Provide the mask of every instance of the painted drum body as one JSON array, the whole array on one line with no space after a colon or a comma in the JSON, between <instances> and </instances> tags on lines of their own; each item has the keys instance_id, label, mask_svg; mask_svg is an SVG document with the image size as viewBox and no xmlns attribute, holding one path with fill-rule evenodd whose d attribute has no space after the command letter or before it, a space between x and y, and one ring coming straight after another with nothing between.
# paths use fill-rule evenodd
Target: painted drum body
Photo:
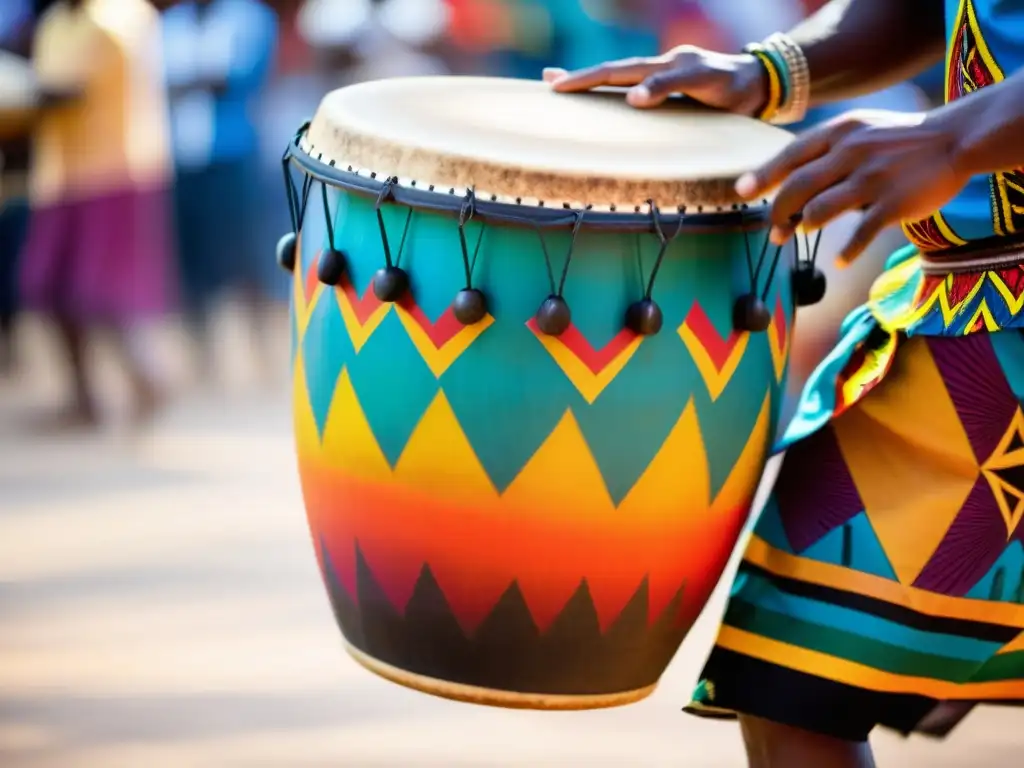
<instances>
[{"instance_id":1,"label":"painted drum body","mask_svg":"<svg viewBox=\"0 0 1024 768\"><path fill-rule=\"evenodd\" d=\"M457 211L431 211L386 200L378 207L374 196L327 184L325 214L317 182L301 217L293 285L294 415L301 484L316 554L344 640L358 661L392 680L441 696L504 706L550 709L610 706L636 700L651 692L717 583L742 530L772 442L783 394L792 326L791 255L758 275L771 318L766 332L735 331L734 303L749 290L748 244L756 261L768 232L762 223L742 231L727 214L699 232L684 232L667 247L651 292L664 317L660 333L638 336L623 321L630 305L643 297L661 245L656 234L582 226L573 245L572 226L546 227L475 217L463 227L472 261L472 287L483 292L488 308L481 322L464 326L454 316L453 299L467 285ZM372 280L385 264L381 220L394 264L406 272L411 289L396 303L379 301ZM537 325L538 306L557 289L570 252L562 293L573 322L560 336L546 335ZM318 265L332 246L345 257L345 273L335 287L318 281Z\"/></svg>"}]
</instances>

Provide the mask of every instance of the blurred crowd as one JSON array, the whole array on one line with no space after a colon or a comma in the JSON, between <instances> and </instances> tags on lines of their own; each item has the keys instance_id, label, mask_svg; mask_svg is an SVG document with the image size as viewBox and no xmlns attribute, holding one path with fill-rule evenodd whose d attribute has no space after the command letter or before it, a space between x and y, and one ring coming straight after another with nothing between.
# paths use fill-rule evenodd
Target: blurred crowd
<instances>
[{"instance_id":1,"label":"blurred crowd","mask_svg":"<svg viewBox=\"0 0 1024 768\"><path fill-rule=\"evenodd\" d=\"M87 352L98 331L112 339L132 397L131 415L139 422L149 419L176 389L150 336L154 327L174 321L186 329L193 375L214 381L222 364L212 327L228 302L250 332L251 355L273 366L268 328L282 319L288 289L271 256L277 237L289 227L278 162L286 142L327 91L355 81L407 74L480 73L536 79L544 66L581 67L607 59L652 54L684 42L727 51L791 25L822 3L816 0L229 0L0 0L0 49L30 62L45 105L27 134L0 123L0 375L13 375L27 351L17 345L18 314L46 319L67 374L67 404L49 422L59 427L94 426L101 421L103 392L98 392ZM865 106L913 110L925 105L935 80L926 78L865 100ZM0 65L0 106L23 86L10 56ZM858 298L851 287L823 311L836 317ZM808 116L809 125L851 105L835 105Z\"/></svg>"}]
</instances>

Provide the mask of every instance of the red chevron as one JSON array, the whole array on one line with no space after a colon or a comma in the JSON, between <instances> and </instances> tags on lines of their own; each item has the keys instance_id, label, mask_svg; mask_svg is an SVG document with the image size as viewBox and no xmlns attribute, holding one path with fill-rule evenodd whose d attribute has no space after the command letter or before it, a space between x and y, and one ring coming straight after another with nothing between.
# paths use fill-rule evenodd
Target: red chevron
<instances>
[{"instance_id":1,"label":"red chevron","mask_svg":"<svg viewBox=\"0 0 1024 768\"><path fill-rule=\"evenodd\" d=\"M776 304L772 326L779 349L785 350L787 339L787 320L785 310L781 302L781 298L777 298Z\"/></svg>"},{"instance_id":2,"label":"red chevron","mask_svg":"<svg viewBox=\"0 0 1024 768\"><path fill-rule=\"evenodd\" d=\"M416 303L410 292L399 302L400 307L411 316L430 339L436 348L440 349L460 332L465 327L456 319L452 307L447 308L445 312L440 316L436 322L431 322L420 307Z\"/></svg>"},{"instance_id":3,"label":"red chevron","mask_svg":"<svg viewBox=\"0 0 1024 768\"><path fill-rule=\"evenodd\" d=\"M361 325L365 323L382 302L377 298L372 289L372 284L366 288L363 296L359 297L354 286L345 274L336 289L342 291L347 298L348 302Z\"/></svg>"},{"instance_id":4,"label":"red chevron","mask_svg":"<svg viewBox=\"0 0 1024 768\"><path fill-rule=\"evenodd\" d=\"M1018 265L999 272L998 275L1014 297L1019 299L1024 292L1024 267Z\"/></svg>"},{"instance_id":5,"label":"red chevron","mask_svg":"<svg viewBox=\"0 0 1024 768\"><path fill-rule=\"evenodd\" d=\"M684 322L693 332L700 341L716 368L721 371L728 360L731 353L742 336L735 330L731 331L728 337L723 339L700 305L695 301Z\"/></svg>"},{"instance_id":6,"label":"red chevron","mask_svg":"<svg viewBox=\"0 0 1024 768\"><path fill-rule=\"evenodd\" d=\"M570 351L595 375L600 374L636 338L637 334L625 327L600 350L596 350L575 325L571 324L557 339ZM526 324L536 335L543 336L543 332L538 327L534 317Z\"/></svg>"},{"instance_id":7,"label":"red chevron","mask_svg":"<svg viewBox=\"0 0 1024 768\"><path fill-rule=\"evenodd\" d=\"M319 262L320 254L318 254L311 264L305 276L304 287L304 296L307 303L311 300L319 283L317 266Z\"/></svg>"}]
</instances>

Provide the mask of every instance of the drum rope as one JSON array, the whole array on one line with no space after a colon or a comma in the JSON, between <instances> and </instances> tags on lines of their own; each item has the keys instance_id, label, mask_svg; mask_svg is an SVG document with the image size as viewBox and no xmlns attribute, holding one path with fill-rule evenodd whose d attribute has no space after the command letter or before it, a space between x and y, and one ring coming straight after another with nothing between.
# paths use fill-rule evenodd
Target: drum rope
<instances>
[{"instance_id":1,"label":"drum rope","mask_svg":"<svg viewBox=\"0 0 1024 768\"><path fill-rule=\"evenodd\" d=\"M808 255L807 262L812 270L816 265L816 261L819 250L822 237L822 230L817 230L812 247L809 235L803 231L805 251ZM796 257L799 259L799 252Z\"/></svg>"},{"instance_id":2,"label":"drum rope","mask_svg":"<svg viewBox=\"0 0 1024 768\"><path fill-rule=\"evenodd\" d=\"M384 203L392 197L393 188L397 181L397 177L388 177L385 181L377 197L375 205L375 211L381 236L386 265L389 269L397 265L393 262L386 226L381 209Z\"/></svg>"},{"instance_id":3,"label":"drum rope","mask_svg":"<svg viewBox=\"0 0 1024 768\"><path fill-rule=\"evenodd\" d=\"M781 254L784 246L780 245L775 247L775 250L764 287L760 297L762 302L767 301L768 295L772 286L775 275L780 259ZM752 293L757 294L757 284L756 279L752 287ZM766 237L766 243L768 242Z\"/></svg>"},{"instance_id":4,"label":"drum rope","mask_svg":"<svg viewBox=\"0 0 1024 768\"><path fill-rule=\"evenodd\" d=\"M524 223L529 223L537 233L544 255L549 281L551 295L562 298L564 287L580 230L582 225L585 213L592 209L589 205L584 209L574 212L574 220L570 243L559 281L556 286L551 256L541 227L538 222L525 220Z\"/></svg>"},{"instance_id":5,"label":"drum rope","mask_svg":"<svg viewBox=\"0 0 1024 768\"><path fill-rule=\"evenodd\" d=\"M289 208L289 213L293 232L297 233L303 224L309 197L315 178L304 174L301 197L296 187L290 166L290 154L286 153L282 161L282 165Z\"/></svg>"},{"instance_id":6,"label":"drum rope","mask_svg":"<svg viewBox=\"0 0 1024 768\"><path fill-rule=\"evenodd\" d=\"M472 259L470 259L467 241L465 233L465 228L474 218L476 211L476 200L475 189L469 188L461 208L458 221L458 231L461 248L466 281L466 290L472 289L472 276L481 247L486 229L486 222L482 223L475 245Z\"/></svg>"},{"instance_id":7,"label":"drum rope","mask_svg":"<svg viewBox=\"0 0 1024 768\"><path fill-rule=\"evenodd\" d=\"M660 249L650 274L645 293L645 299L651 299L655 281L667 251L683 231L685 213L685 209L679 209L679 220L675 231L670 238L666 236L660 221L660 212L654 200L648 200L650 208L654 232L659 239Z\"/></svg>"},{"instance_id":8,"label":"drum rope","mask_svg":"<svg viewBox=\"0 0 1024 768\"><path fill-rule=\"evenodd\" d=\"M330 248L333 252L337 250L335 243L334 230L332 215L330 210L327 192L327 185L321 182L322 200L325 220Z\"/></svg>"},{"instance_id":9,"label":"drum rope","mask_svg":"<svg viewBox=\"0 0 1024 768\"><path fill-rule=\"evenodd\" d=\"M584 218L585 212L591 209L589 205L587 208L577 212L576 219L573 228L568 250L563 267L558 287L557 296L562 299L565 285L569 269L574 253L578 237Z\"/></svg>"}]
</instances>

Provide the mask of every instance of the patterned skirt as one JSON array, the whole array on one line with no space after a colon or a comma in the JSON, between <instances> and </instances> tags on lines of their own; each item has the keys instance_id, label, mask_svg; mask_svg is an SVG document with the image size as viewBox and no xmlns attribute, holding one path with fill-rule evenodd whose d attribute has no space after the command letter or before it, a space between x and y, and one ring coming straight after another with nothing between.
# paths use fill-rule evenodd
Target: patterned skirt
<instances>
[{"instance_id":1,"label":"patterned skirt","mask_svg":"<svg viewBox=\"0 0 1024 768\"><path fill-rule=\"evenodd\" d=\"M715 718L746 714L845 739L863 741L875 726L944 735L978 702L1016 703L1024 700L1024 340L1024 271L1020 266L930 277L915 252L897 252L873 289L870 302L847 318L839 344L807 383L797 415L778 447L787 451L777 484L751 535L717 639L688 712Z\"/></svg>"},{"instance_id":2,"label":"patterned skirt","mask_svg":"<svg viewBox=\"0 0 1024 768\"><path fill-rule=\"evenodd\" d=\"M159 315L168 309L173 289L170 255L169 202L166 190L161 188L124 188L36 207L32 211L20 275L20 287L22 298L27 308L82 322L121 323Z\"/></svg>"}]
</instances>

